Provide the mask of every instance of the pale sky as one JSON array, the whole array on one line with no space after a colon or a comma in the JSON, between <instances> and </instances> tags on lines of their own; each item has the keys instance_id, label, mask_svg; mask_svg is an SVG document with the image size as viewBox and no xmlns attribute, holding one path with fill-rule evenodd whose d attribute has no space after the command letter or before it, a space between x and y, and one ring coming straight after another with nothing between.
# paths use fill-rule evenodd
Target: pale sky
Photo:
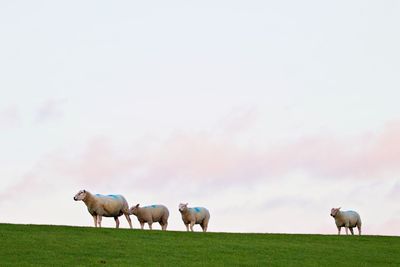
<instances>
[{"instance_id":1,"label":"pale sky","mask_svg":"<svg viewBox=\"0 0 400 267\"><path fill-rule=\"evenodd\" d=\"M81 189L104 194L123 194L130 204L165 204L170 210L169 230L185 230L178 211L179 202L189 202L189 206L205 206L211 211L209 231L311 233L336 234L336 227L329 213L333 206L360 212L365 234L384 235L400 235L400 60L400 3L396 1L188 1L66 1L0 1L0 222L92 226L92 220L83 203L73 201L73 196ZM104 226L114 227L114 219L103 219ZM126 221L121 217L121 227L128 227ZM139 227L137 220L132 216L135 228Z\"/></svg>"}]
</instances>

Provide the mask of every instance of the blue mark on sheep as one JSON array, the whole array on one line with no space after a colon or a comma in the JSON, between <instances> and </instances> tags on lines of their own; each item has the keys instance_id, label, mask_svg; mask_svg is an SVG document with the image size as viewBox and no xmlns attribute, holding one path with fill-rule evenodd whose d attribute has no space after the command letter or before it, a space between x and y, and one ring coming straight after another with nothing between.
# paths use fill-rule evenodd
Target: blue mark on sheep
<instances>
[{"instance_id":1,"label":"blue mark on sheep","mask_svg":"<svg viewBox=\"0 0 400 267\"><path fill-rule=\"evenodd\" d=\"M120 199L120 196L118 195L108 195L96 194L97 197L105 198L108 197L116 199Z\"/></svg>"},{"instance_id":2,"label":"blue mark on sheep","mask_svg":"<svg viewBox=\"0 0 400 267\"><path fill-rule=\"evenodd\" d=\"M198 213L202 210L200 209L202 208L196 207L192 209L197 213Z\"/></svg>"},{"instance_id":3,"label":"blue mark on sheep","mask_svg":"<svg viewBox=\"0 0 400 267\"><path fill-rule=\"evenodd\" d=\"M148 206L143 207L145 208L156 208L159 206L157 205L152 205Z\"/></svg>"}]
</instances>

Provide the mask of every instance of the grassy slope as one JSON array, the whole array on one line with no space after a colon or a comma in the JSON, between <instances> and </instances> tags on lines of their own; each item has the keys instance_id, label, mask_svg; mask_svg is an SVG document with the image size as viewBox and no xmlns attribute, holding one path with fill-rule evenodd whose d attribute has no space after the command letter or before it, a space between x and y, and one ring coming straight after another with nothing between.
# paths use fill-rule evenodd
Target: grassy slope
<instances>
[{"instance_id":1,"label":"grassy slope","mask_svg":"<svg viewBox=\"0 0 400 267\"><path fill-rule=\"evenodd\" d=\"M400 237L358 236L291 235L279 234L192 233L131 230L123 229L99 229L78 227L24 225L0 224L0 265L64 265L68 266L85 265L131 265L139 266L170 265L186 266L205 265L209 266L224 265L303 266L380 266L387 265L400 266Z\"/></svg>"}]
</instances>

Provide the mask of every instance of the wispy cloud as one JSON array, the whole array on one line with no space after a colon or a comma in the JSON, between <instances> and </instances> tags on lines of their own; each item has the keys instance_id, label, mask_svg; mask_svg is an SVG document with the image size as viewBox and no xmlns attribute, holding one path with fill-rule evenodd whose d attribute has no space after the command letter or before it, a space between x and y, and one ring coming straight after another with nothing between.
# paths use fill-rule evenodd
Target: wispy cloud
<instances>
[{"instance_id":1,"label":"wispy cloud","mask_svg":"<svg viewBox=\"0 0 400 267\"><path fill-rule=\"evenodd\" d=\"M36 122L41 123L48 121L52 119L56 119L62 117L63 115L62 109L62 105L66 102L66 99L48 99L39 106L36 112Z\"/></svg>"},{"instance_id":2,"label":"wispy cloud","mask_svg":"<svg viewBox=\"0 0 400 267\"><path fill-rule=\"evenodd\" d=\"M164 141L154 141L148 146L141 144L140 148L130 144L123 154L113 144L111 139L103 138L96 138L89 142L84 150L80 153L76 153L71 157L55 154L48 157L54 172L87 183L100 183L109 181L124 180L128 177L136 183L178 183L184 181L191 181L192 183L229 186L231 184L249 183L259 180L275 180L293 173L300 172L319 179L357 179L378 180L383 179L391 173L400 173L400 167L397 163L400 156L400 142L397 138L400 134L400 123L390 123L379 133L362 135L348 138L340 138L333 136L310 136L286 143L265 148L238 145L228 134L223 136L205 132L201 133L188 133L182 132L174 134Z\"/></svg>"},{"instance_id":3,"label":"wispy cloud","mask_svg":"<svg viewBox=\"0 0 400 267\"><path fill-rule=\"evenodd\" d=\"M265 148L259 147L244 147L235 143L229 135L217 136L210 133L183 133L172 136L154 150L143 153L143 162L151 177L160 177L160 179L184 179L203 182L222 181L226 184L243 181L247 183L253 180L263 179L272 180L291 173L300 172L322 179L363 179L378 180L388 176L388 174L400 172L400 167L397 163L400 156L400 140L396 137L400 136L400 123L394 122L386 125L380 133L366 133L361 135L346 138L326 135L322 136L310 136Z\"/></svg>"},{"instance_id":4,"label":"wispy cloud","mask_svg":"<svg viewBox=\"0 0 400 267\"><path fill-rule=\"evenodd\" d=\"M17 106L10 106L2 110L0 110L0 129L7 129L16 127L20 124L21 120L21 117L20 112Z\"/></svg>"},{"instance_id":5,"label":"wispy cloud","mask_svg":"<svg viewBox=\"0 0 400 267\"><path fill-rule=\"evenodd\" d=\"M224 118L219 121L217 128L221 130L223 133L231 135L247 130L256 124L259 117L259 113L255 107L236 107Z\"/></svg>"},{"instance_id":6,"label":"wispy cloud","mask_svg":"<svg viewBox=\"0 0 400 267\"><path fill-rule=\"evenodd\" d=\"M6 200L11 201L16 198L23 198L23 196L27 196L29 197L36 194L40 193L41 189L46 188L40 182L38 177L34 172L30 171L21 177L18 182L8 187L1 191L0 192L0 203L4 203Z\"/></svg>"},{"instance_id":7,"label":"wispy cloud","mask_svg":"<svg viewBox=\"0 0 400 267\"><path fill-rule=\"evenodd\" d=\"M111 140L106 138L98 137L91 140L86 146L82 152L68 156L66 155L54 154L47 156L47 161L50 162L52 172L57 173L61 176L70 179L80 181L86 184L95 183L99 184L103 183L107 183L123 179L129 176L130 172L136 168L138 164L134 155L126 155L118 152L113 146Z\"/></svg>"}]
</instances>

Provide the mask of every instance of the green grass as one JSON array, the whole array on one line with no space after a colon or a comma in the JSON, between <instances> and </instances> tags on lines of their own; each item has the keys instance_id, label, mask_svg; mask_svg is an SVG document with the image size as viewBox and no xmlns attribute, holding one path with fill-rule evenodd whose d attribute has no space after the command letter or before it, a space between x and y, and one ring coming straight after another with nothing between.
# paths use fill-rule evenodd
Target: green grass
<instances>
[{"instance_id":1,"label":"green grass","mask_svg":"<svg viewBox=\"0 0 400 267\"><path fill-rule=\"evenodd\" d=\"M400 266L400 237L368 236L297 235L287 234L247 234L225 233L200 233L148 231L121 229L100 229L81 227L0 224L0 266L51 265L56 266L105 265L155 266L236 266L240 265L261 266Z\"/></svg>"}]
</instances>

